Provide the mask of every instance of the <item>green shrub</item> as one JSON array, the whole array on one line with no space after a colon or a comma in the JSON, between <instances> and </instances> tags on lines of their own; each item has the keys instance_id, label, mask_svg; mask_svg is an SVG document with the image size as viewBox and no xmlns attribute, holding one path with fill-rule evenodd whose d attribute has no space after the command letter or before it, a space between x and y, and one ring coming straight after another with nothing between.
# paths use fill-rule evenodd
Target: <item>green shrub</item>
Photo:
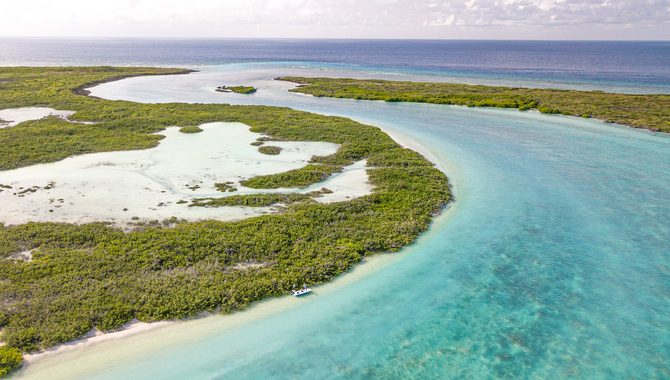
<instances>
[{"instance_id":1,"label":"green shrub","mask_svg":"<svg viewBox=\"0 0 670 380\"><path fill-rule=\"evenodd\" d=\"M228 192L234 191L238 190L234 188L233 185L235 183L228 181L230 182L220 183L215 183L215 187L217 191L222 192Z\"/></svg>"},{"instance_id":2,"label":"green shrub","mask_svg":"<svg viewBox=\"0 0 670 380\"><path fill-rule=\"evenodd\" d=\"M233 87L228 87L229 90L236 93L245 94L249 94L254 93L258 90L256 88L249 86L231 86Z\"/></svg>"},{"instance_id":3,"label":"green shrub","mask_svg":"<svg viewBox=\"0 0 670 380\"><path fill-rule=\"evenodd\" d=\"M14 370L18 368L21 364L23 359L20 350L13 347L6 346L2 346L0 349L0 377L5 376Z\"/></svg>"},{"instance_id":4,"label":"green shrub","mask_svg":"<svg viewBox=\"0 0 670 380\"><path fill-rule=\"evenodd\" d=\"M105 313L98 327L102 331L107 331L119 328L127 323L132 319L134 315L133 310L129 306L122 304L116 304L112 309Z\"/></svg>"},{"instance_id":5,"label":"green shrub","mask_svg":"<svg viewBox=\"0 0 670 380\"><path fill-rule=\"evenodd\" d=\"M15 323L6 327L2 334L2 339L6 342L8 346L14 347L26 352L33 351L39 349L39 343L41 338L33 327L29 327Z\"/></svg>"},{"instance_id":6,"label":"green shrub","mask_svg":"<svg viewBox=\"0 0 670 380\"><path fill-rule=\"evenodd\" d=\"M546 114L559 114L562 112L557 109L549 107L542 105L541 104L538 108L539 112Z\"/></svg>"},{"instance_id":7,"label":"green shrub","mask_svg":"<svg viewBox=\"0 0 670 380\"><path fill-rule=\"evenodd\" d=\"M269 206L275 204L281 203L286 205L307 200L322 193L313 191L312 193L291 193L287 194L277 193L252 194L244 195L235 195L227 197L217 198L205 198L195 199L188 207L211 207L234 206L260 207Z\"/></svg>"},{"instance_id":8,"label":"green shrub","mask_svg":"<svg viewBox=\"0 0 670 380\"><path fill-rule=\"evenodd\" d=\"M196 126L185 126L187 127L183 127L178 130L182 133L198 133L203 131L200 127Z\"/></svg>"},{"instance_id":9,"label":"green shrub","mask_svg":"<svg viewBox=\"0 0 670 380\"><path fill-rule=\"evenodd\" d=\"M260 146L258 149L260 153L266 154L269 155L279 155L282 149L281 147L273 146Z\"/></svg>"},{"instance_id":10,"label":"green shrub","mask_svg":"<svg viewBox=\"0 0 670 380\"><path fill-rule=\"evenodd\" d=\"M300 188L308 186L315 183L323 181L328 178L331 174L341 172L343 167L339 166L320 164L319 165L311 164L302 168L288 171L283 173L255 177L251 179L240 181L243 186L260 189L287 188Z\"/></svg>"}]
</instances>

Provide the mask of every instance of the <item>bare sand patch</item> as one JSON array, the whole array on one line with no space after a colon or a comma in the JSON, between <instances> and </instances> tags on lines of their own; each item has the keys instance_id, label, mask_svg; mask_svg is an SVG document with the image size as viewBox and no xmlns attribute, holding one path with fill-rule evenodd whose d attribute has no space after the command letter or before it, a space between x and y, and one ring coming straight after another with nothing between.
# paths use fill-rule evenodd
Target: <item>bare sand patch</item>
<instances>
[{"instance_id":1,"label":"bare sand patch","mask_svg":"<svg viewBox=\"0 0 670 380\"><path fill-rule=\"evenodd\" d=\"M369 178L366 171L368 167L366 168L367 160L361 160L345 168L342 173L334 175L327 181L316 186L325 187L333 192L316 198L314 199L321 203L330 203L344 201L370 194L375 187L369 182Z\"/></svg>"},{"instance_id":2,"label":"bare sand patch","mask_svg":"<svg viewBox=\"0 0 670 380\"><path fill-rule=\"evenodd\" d=\"M37 120L50 116L56 116L67 120L67 118L73 115L77 111L69 111L57 110L45 107L32 107L28 108L21 108L0 110L0 128L12 127L26 121Z\"/></svg>"},{"instance_id":3,"label":"bare sand patch","mask_svg":"<svg viewBox=\"0 0 670 380\"><path fill-rule=\"evenodd\" d=\"M24 251L13 254L9 256L7 256L7 259L16 261L20 260L28 262L30 262L34 259L32 254L35 250L36 249L32 249L30 250Z\"/></svg>"}]
</instances>

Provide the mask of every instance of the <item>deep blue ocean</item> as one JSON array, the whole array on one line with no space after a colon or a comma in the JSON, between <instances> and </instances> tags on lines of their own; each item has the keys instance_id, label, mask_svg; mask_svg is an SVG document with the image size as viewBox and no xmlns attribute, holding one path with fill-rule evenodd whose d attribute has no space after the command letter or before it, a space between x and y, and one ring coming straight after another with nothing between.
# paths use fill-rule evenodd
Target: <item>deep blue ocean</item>
<instances>
[{"instance_id":1,"label":"deep blue ocean","mask_svg":"<svg viewBox=\"0 0 670 380\"><path fill-rule=\"evenodd\" d=\"M312 295L299 299L285 297L263 302L233 316L215 316L175 324L131 337L73 349L29 363L16 379L611 379L670 379L670 136L587 119L509 110L319 98L289 93L290 84L271 80L280 75L333 76L553 87L637 93L670 93L670 42L416 41L204 40L68 40L0 39L0 65L150 65L197 68L199 72L190 75L136 78L105 84L91 89L97 97L147 102L198 102L275 105L351 118L378 127L409 142L450 177L456 199L414 244L393 255L383 264L365 263L330 284L316 286ZM254 95L222 94L212 90L221 85L253 85L259 89Z\"/></svg>"},{"instance_id":2,"label":"deep blue ocean","mask_svg":"<svg viewBox=\"0 0 670 380\"><path fill-rule=\"evenodd\" d=\"M588 89L617 89L617 91L670 93L670 42L592 41L511 41L421 40L260 40L253 39L211 40L74 39L0 38L0 65L64 65L140 65L192 67L253 62L286 62L366 69L390 69L399 75L421 73L440 81L445 76L473 80L492 79L526 81L545 81L562 88L569 83Z\"/></svg>"}]
</instances>

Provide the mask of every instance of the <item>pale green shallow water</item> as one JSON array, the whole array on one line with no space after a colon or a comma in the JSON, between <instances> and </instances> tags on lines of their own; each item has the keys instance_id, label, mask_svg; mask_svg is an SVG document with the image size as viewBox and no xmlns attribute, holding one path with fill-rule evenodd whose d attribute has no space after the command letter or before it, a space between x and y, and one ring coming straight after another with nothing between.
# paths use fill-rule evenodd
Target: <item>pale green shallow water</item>
<instances>
[{"instance_id":1,"label":"pale green shallow water","mask_svg":"<svg viewBox=\"0 0 670 380\"><path fill-rule=\"evenodd\" d=\"M457 198L451 210L434 224L429 232L394 261L353 283L309 296L305 301L279 300L274 311L252 318L250 323L216 327L205 319L189 323L196 328L179 335L166 329L86 349L86 355L59 356L29 365L16 379L44 378L97 379L242 379L448 378L467 379L509 378L520 379L661 379L670 378L670 141L667 136L575 118L518 111L312 98L286 93L287 84L264 80L282 74L270 68L240 65L181 77L144 78L108 84L94 91L94 95L131 100L254 103L283 106L345 116L409 136L422 144L425 152L455 181ZM256 84L259 93L246 97L212 92L213 84Z\"/></svg>"}]
</instances>

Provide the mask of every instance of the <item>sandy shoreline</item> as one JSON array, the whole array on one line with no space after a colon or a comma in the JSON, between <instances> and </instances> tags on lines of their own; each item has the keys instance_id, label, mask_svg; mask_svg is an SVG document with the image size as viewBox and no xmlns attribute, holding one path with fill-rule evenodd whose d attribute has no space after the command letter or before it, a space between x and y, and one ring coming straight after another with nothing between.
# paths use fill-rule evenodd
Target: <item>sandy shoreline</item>
<instances>
[{"instance_id":1,"label":"sandy shoreline","mask_svg":"<svg viewBox=\"0 0 670 380\"><path fill-rule=\"evenodd\" d=\"M314 286L311 296L305 297L294 297L290 296L274 297L254 302L243 310L227 314L215 314L203 313L198 317L192 319L149 323L143 322L132 322L117 331L102 334L56 346L47 350L25 355L25 364L14 377L22 379L68 379L74 376L82 378L95 375L111 365L122 366L130 360L185 342L194 342L212 335L236 329L263 319L301 306L311 302L318 302L322 297L340 291L401 260L411 252L413 244L398 252L385 253L367 257L347 272L340 275L328 282ZM453 206L448 208L433 222L439 225L448 222L456 212ZM63 362L73 363L75 366L62 367Z\"/></svg>"},{"instance_id":2,"label":"sandy shoreline","mask_svg":"<svg viewBox=\"0 0 670 380\"><path fill-rule=\"evenodd\" d=\"M294 297L289 295L269 298L255 302L242 310L227 314L213 314L205 312L197 317L183 320L164 321L148 323L133 321L115 332L103 333L56 346L46 350L24 355L24 367L17 373L16 378L40 378L67 379L74 373L80 376L84 374L93 375L99 371L98 366L107 361L121 365L124 361L140 355L144 355L153 350L160 350L180 342L198 340L222 331L234 329L311 302L318 301L321 297L338 291L402 259L408 251L386 253L367 257L347 272L340 275L336 279L312 287L312 294L308 297ZM53 365L62 371L59 362L77 359L77 368L69 368L64 375L53 371Z\"/></svg>"},{"instance_id":3,"label":"sandy shoreline","mask_svg":"<svg viewBox=\"0 0 670 380\"><path fill-rule=\"evenodd\" d=\"M61 353L84 346L88 346L103 342L131 336L166 326L175 322L172 321L144 322L133 320L115 331L104 333L96 329L92 329L86 336L80 339L52 347L46 350L36 352L24 355L25 364L29 364L49 356Z\"/></svg>"}]
</instances>

